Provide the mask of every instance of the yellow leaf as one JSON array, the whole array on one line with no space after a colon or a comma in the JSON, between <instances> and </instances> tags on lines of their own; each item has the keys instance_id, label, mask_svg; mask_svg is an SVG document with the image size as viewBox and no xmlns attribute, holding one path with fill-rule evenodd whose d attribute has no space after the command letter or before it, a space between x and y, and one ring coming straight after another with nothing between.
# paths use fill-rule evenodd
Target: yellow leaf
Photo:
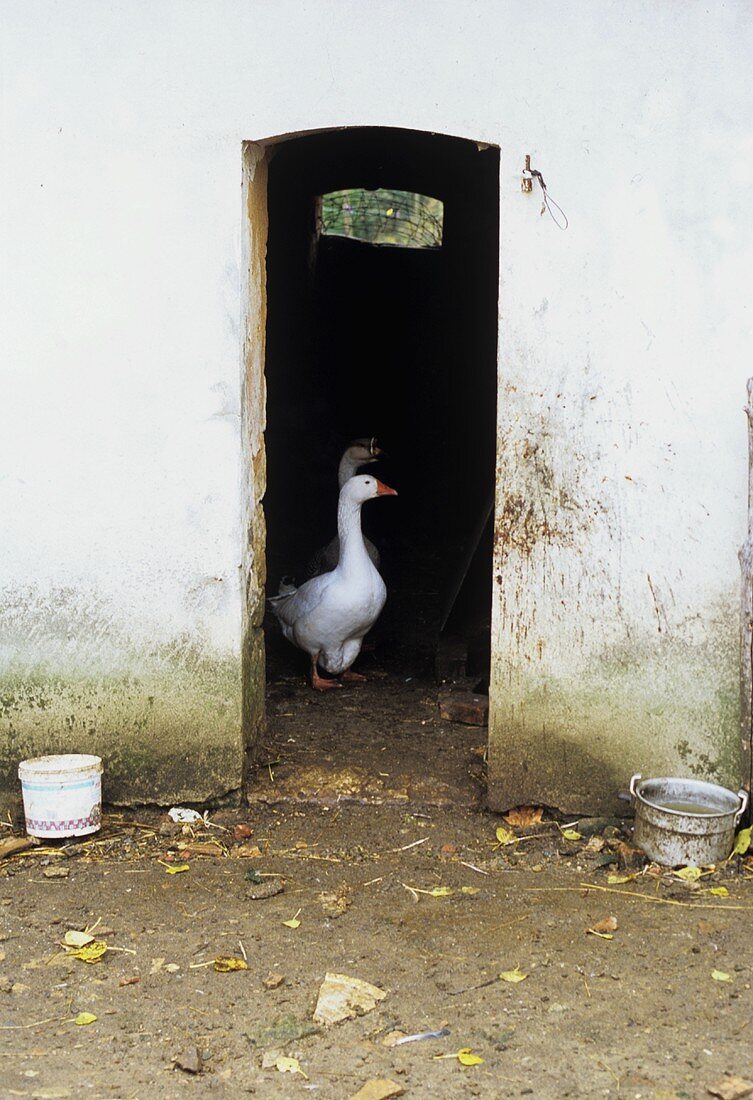
<instances>
[{"instance_id":1,"label":"yellow leaf","mask_svg":"<svg viewBox=\"0 0 753 1100\"><path fill-rule=\"evenodd\" d=\"M73 1021L77 1025L82 1026L91 1024L97 1020L97 1016L89 1012L81 1011Z\"/></svg>"},{"instance_id":2,"label":"yellow leaf","mask_svg":"<svg viewBox=\"0 0 753 1100\"><path fill-rule=\"evenodd\" d=\"M503 981L514 983L520 982L526 979L528 975L521 972L519 967L517 967L513 970L501 972L499 976Z\"/></svg>"},{"instance_id":3,"label":"yellow leaf","mask_svg":"<svg viewBox=\"0 0 753 1100\"><path fill-rule=\"evenodd\" d=\"M738 832L731 855L744 855L748 850L751 843L751 837L753 833L753 825Z\"/></svg>"},{"instance_id":4,"label":"yellow leaf","mask_svg":"<svg viewBox=\"0 0 753 1100\"><path fill-rule=\"evenodd\" d=\"M561 834L564 839L571 841L576 841L581 839L582 835L577 831L573 829L562 829Z\"/></svg>"},{"instance_id":5,"label":"yellow leaf","mask_svg":"<svg viewBox=\"0 0 753 1100\"><path fill-rule=\"evenodd\" d=\"M500 845L505 846L513 844L517 842L518 838L512 831L507 829L503 826L499 826L496 830L496 839Z\"/></svg>"},{"instance_id":6,"label":"yellow leaf","mask_svg":"<svg viewBox=\"0 0 753 1100\"><path fill-rule=\"evenodd\" d=\"M607 940L611 940L615 937L610 933L604 933L597 931L593 928L588 928L587 933L598 937Z\"/></svg>"},{"instance_id":7,"label":"yellow leaf","mask_svg":"<svg viewBox=\"0 0 753 1100\"><path fill-rule=\"evenodd\" d=\"M428 891L429 896L436 897L444 897L452 895L453 889L446 886L439 886L441 887L436 887Z\"/></svg>"},{"instance_id":8,"label":"yellow leaf","mask_svg":"<svg viewBox=\"0 0 753 1100\"><path fill-rule=\"evenodd\" d=\"M463 1048L457 1052L457 1058L460 1063L465 1066L472 1066L482 1064L484 1063L484 1059L477 1055L473 1054L471 1048Z\"/></svg>"},{"instance_id":9,"label":"yellow leaf","mask_svg":"<svg viewBox=\"0 0 753 1100\"><path fill-rule=\"evenodd\" d=\"M732 982L732 977L728 973L717 970L713 970L711 974L712 979L719 982Z\"/></svg>"},{"instance_id":10,"label":"yellow leaf","mask_svg":"<svg viewBox=\"0 0 753 1100\"><path fill-rule=\"evenodd\" d=\"M214 959L213 967L216 972L224 973L233 971L248 970L247 962L241 958L230 956L219 956Z\"/></svg>"},{"instance_id":11,"label":"yellow leaf","mask_svg":"<svg viewBox=\"0 0 753 1100\"><path fill-rule=\"evenodd\" d=\"M180 864L168 864L158 859L158 863L163 866L168 874L176 874L189 871L190 865L186 863Z\"/></svg>"},{"instance_id":12,"label":"yellow leaf","mask_svg":"<svg viewBox=\"0 0 753 1100\"><path fill-rule=\"evenodd\" d=\"M283 925L292 929L296 929L300 926L301 922L298 918L301 912L300 907L294 916L294 917L288 920L282 922Z\"/></svg>"},{"instance_id":13,"label":"yellow leaf","mask_svg":"<svg viewBox=\"0 0 753 1100\"><path fill-rule=\"evenodd\" d=\"M279 1056L275 1062L275 1066L278 1071L282 1073L299 1073L307 1079L307 1076L301 1068L300 1064L296 1058L283 1056Z\"/></svg>"},{"instance_id":14,"label":"yellow leaf","mask_svg":"<svg viewBox=\"0 0 753 1100\"><path fill-rule=\"evenodd\" d=\"M76 950L69 952L71 957L77 958L86 963L95 963L100 961L108 949L106 942L94 940L90 943L83 946Z\"/></svg>"},{"instance_id":15,"label":"yellow leaf","mask_svg":"<svg viewBox=\"0 0 753 1100\"><path fill-rule=\"evenodd\" d=\"M693 883L698 881L702 876L703 873L700 867L695 867L685 866L673 872L674 875L684 881Z\"/></svg>"},{"instance_id":16,"label":"yellow leaf","mask_svg":"<svg viewBox=\"0 0 753 1100\"><path fill-rule=\"evenodd\" d=\"M388 208L386 211L386 215L391 218L394 214L394 208Z\"/></svg>"},{"instance_id":17,"label":"yellow leaf","mask_svg":"<svg viewBox=\"0 0 753 1100\"><path fill-rule=\"evenodd\" d=\"M70 947L79 948L93 942L94 936L81 931L74 930L70 930L65 933L63 941L66 946Z\"/></svg>"},{"instance_id":18,"label":"yellow leaf","mask_svg":"<svg viewBox=\"0 0 753 1100\"><path fill-rule=\"evenodd\" d=\"M714 896L723 897L729 897L729 891L727 887L723 886L718 886L710 888L709 893Z\"/></svg>"},{"instance_id":19,"label":"yellow leaf","mask_svg":"<svg viewBox=\"0 0 753 1100\"><path fill-rule=\"evenodd\" d=\"M460 888L460 892L465 895L473 896L480 893L480 888L471 886L463 886Z\"/></svg>"},{"instance_id":20,"label":"yellow leaf","mask_svg":"<svg viewBox=\"0 0 753 1100\"><path fill-rule=\"evenodd\" d=\"M619 885L627 883L634 880L637 876L634 874L623 875L615 874L609 874L607 880L608 884L613 885Z\"/></svg>"}]
</instances>

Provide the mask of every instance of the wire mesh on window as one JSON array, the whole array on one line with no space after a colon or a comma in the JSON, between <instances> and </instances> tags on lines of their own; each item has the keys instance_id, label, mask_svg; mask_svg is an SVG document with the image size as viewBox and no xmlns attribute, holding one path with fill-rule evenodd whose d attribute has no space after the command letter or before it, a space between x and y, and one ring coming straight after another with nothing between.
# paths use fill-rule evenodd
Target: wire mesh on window
<instances>
[{"instance_id":1,"label":"wire mesh on window","mask_svg":"<svg viewBox=\"0 0 753 1100\"><path fill-rule=\"evenodd\" d=\"M320 230L322 234L347 237L374 244L414 248L439 248L442 242L443 204L439 199L415 193L391 189L348 189L325 194L321 199L321 215Z\"/></svg>"}]
</instances>

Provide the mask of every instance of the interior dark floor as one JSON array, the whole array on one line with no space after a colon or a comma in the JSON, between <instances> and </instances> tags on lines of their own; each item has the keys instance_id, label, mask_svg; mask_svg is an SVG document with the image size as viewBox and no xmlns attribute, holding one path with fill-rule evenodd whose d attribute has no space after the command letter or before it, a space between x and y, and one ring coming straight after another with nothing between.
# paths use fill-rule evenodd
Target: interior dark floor
<instances>
[{"instance_id":1,"label":"interior dark floor","mask_svg":"<svg viewBox=\"0 0 753 1100\"><path fill-rule=\"evenodd\" d=\"M482 683L488 670L491 591L491 506L494 484L498 254L498 150L460 139L403 130L360 128L290 139L275 147L269 166L267 284L267 491L266 496L268 593L274 594L283 575L301 578L306 561L336 532L337 466L344 447L357 436L375 436L385 454L368 470L398 491L398 497L367 502L363 515L364 530L380 549L388 602L356 667L379 672L383 691L414 678L435 687L440 637L457 637L467 651L467 674ZM317 199L333 190L353 188L397 188L441 199L445 207L441 248L427 249L380 246L317 232ZM282 639L273 618L267 628L268 680L307 673L308 658ZM378 690L363 695L372 710L378 703Z\"/></svg>"}]
</instances>

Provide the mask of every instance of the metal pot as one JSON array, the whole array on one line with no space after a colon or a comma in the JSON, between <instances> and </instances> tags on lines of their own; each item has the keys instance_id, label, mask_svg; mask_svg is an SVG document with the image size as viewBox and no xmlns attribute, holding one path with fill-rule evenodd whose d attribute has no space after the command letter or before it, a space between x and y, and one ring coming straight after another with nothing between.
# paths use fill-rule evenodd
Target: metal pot
<instances>
[{"instance_id":1,"label":"metal pot","mask_svg":"<svg viewBox=\"0 0 753 1100\"><path fill-rule=\"evenodd\" d=\"M635 774L629 782L635 812L634 841L654 862L669 866L710 866L727 858L732 851L736 827L748 803L748 793L742 789L735 793L720 786L699 780L678 778L658 778L641 781L641 774ZM681 804L682 809L670 809L667 804ZM692 812L687 808L697 804L699 812Z\"/></svg>"}]
</instances>

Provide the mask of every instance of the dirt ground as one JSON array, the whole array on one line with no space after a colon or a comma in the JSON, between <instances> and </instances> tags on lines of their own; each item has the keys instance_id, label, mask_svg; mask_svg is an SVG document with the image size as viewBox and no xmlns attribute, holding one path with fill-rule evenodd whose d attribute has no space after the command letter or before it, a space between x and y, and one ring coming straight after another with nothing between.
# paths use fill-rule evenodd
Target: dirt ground
<instances>
[{"instance_id":1,"label":"dirt ground","mask_svg":"<svg viewBox=\"0 0 753 1100\"><path fill-rule=\"evenodd\" d=\"M142 1099L181 1096L352 1097L371 1078L390 1079L409 1096L697 1098L727 1073L753 1078L751 1016L753 873L739 857L695 884L648 867L621 845L625 832L602 820L580 823L581 838L569 840L552 820L511 828L519 840L499 846L496 836L501 817L466 808L350 804L270 806L260 802L248 808L210 812L213 825L174 826L161 811L109 815L96 838L11 856L0 863L0 1096ZM320 984L329 970L380 986L387 996L370 1012L319 1030L312 1021ZM97 963L68 957L60 946L67 930L87 928L109 948ZM394 1030L408 1035L447 1028L447 1036L391 1046ZM214 971L217 956L245 957L249 968L227 973ZM586 931L610 915L618 922L610 940ZM484 1062L464 1067L454 1055L467 1047ZM298 1059L301 1073L275 1068L279 1056ZM608 887L608 875L636 874L637 878ZM509 983L498 976L518 968L526 979ZM82 1011L97 1017L86 1025L73 1022ZM724 885L728 897L709 893Z\"/></svg>"},{"instance_id":2,"label":"dirt ground","mask_svg":"<svg viewBox=\"0 0 753 1100\"><path fill-rule=\"evenodd\" d=\"M163 810L110 811L96 836L40 846L0 858L0 1097L150 1100L182 1096L351 1098L375 1078L394 1083L362 1097L522 1097L701 1098L727 1074L753 1079L750 1027L753 973L753 858L740 856L693 883L647 863L630 845L630 822L591 818L575 824L532 812L508 821L483 810L485 730L442 721L437 705L437 685L427 669L382 659L378 649L360 658L370 683L320 695L305 688L305 666L277 664L268 688L268 741L249 776L248 806L209 809L206 821L176 825ZM365 981L385 992L373 1007L328 1027L313 1022L319 991L328 971ZM108 949L93 962L76 957L64 946L66 934L85 931ZM395 1045L395 1039L429 1031L445 1034ZM220 957L233 957L241 970L215 970ZM0 827L0 852L13 829Z\"/></svg>"}]
</instances>

